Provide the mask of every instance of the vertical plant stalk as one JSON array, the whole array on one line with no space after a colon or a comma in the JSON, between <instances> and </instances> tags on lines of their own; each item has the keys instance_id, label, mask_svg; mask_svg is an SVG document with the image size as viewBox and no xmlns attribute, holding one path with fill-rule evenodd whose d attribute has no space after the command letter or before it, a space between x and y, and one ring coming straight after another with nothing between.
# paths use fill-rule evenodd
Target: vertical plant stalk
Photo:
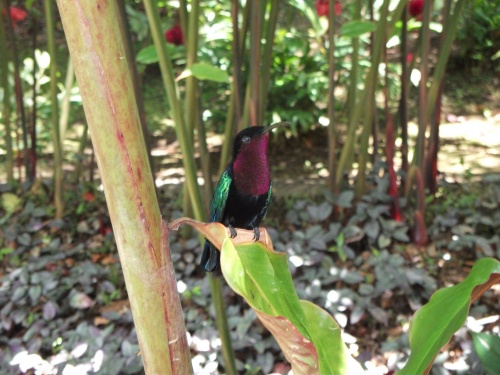
<instances>
[{"instance_id":1,"label":"vertical plant stalk","mask_svg":"<svg viewBox=\"0 0 500 375\"><path fill-rule=\"evenodd\" d=\"M441 76L439 78L439 90L436 102L434 105L428 101L426 105L434 107L434 112L430 119L430 131L428 144L427 157L425 163L425 167L424 171L425 175L425 185L431 194L435 194L437 187L437 169L439 145L439 132L441 112L442 98L444 79L444 70ZM442 25L448 25L449 14L451 7L451 0L446 0L442 12ZM444 28L440 36L440 46L443 46L447 38L453 38L455 35L448 36L447 31L447 27ZM440 53L439 59L443 60L443 59ZM448 52L445 51L441 53L445 54ZM446 55L446 59L444 59L446 62L448 56ZM434 80L438 77L433 76Z\"/></svg>"},{"instance_id":2,"label":"vertical plant stalk","mask_svg":"<svg viewBox=\"0 0 500 375\"><path fill-rule=\"evenodd\" d=\"M337 135L335 119L335 98L334 94L335 90L335 23L336 19L335 14L335 0L329 0L329 19L328 42L328 46L327 50L329 67L328 72L328 100L327 107L329 123L328 128L328 168L329 172L328 183L329 189L335 194L339 193L334 183L334 176L336 156L336 151Z\"/></svg>"},{"instance_id":3,"label":"vertical plant stalk","mask_svg":"<svg viewBox=\"0 0 500 375\"><path fill-rule=\"evenodd\" d=\"M17 126L21 131L23 147L21 148L19 140L18 141L18 146L19 152L22 149L24 166L27 180L31 181L29 174L28 174L31 169L29 164L30 162L28 152L29 145L28 142L28 131L23 96L23 90L20 76L19 61L15 36L12 20L10 16L10 0L4 0L3 2L6 16L5 23L7 34L7 38L11 43L11 58L14 68L14 88L16 108ZM22 181L21 173L19 173L19 180Z\"/></svg>"},{"instance_id":4,"label":"vertical plant stalk","mask_svg":"<svg viewBox=\"0 0 500 375\"><path fill-rule=\"evenodd\" d=\"M350 116L353 117L354 109L356 105L357 95L358 75L359 57L359 37L354 37L356 38L352 38L352 47L353 49L351 57L352 65L350 74L349 79L349 88L348 107L350 112ZM355 0L354 7L353 21L359 21L361 18L361 0ZM348 123L351 124L351 122Z\"/></svg>"},{"instance_id":5,"label":"vertical plant stalk","mask_svg":"<svg viewBox=\"0 0 500 375\"><path fill-rule=\"evenodd\" d=\"M88 126L86 122L82 125L84 126L80 140L78 152L77 156L78 155L79 156L76 162L76 165L74 175L74 181L78 183L80 180L82 169L83 164L85 147L86 147L88 139Z\"/></svg>"},{"instance_id":6,"label":"vertical plant stalk","mask_svg":"<svg viewBox=\"0 0 500 375\"><path fill-rule=\"evenodd\" d=\"M146 115L144 105L144 101L142 89L135 59L135 55L133 45L128 19L125 2L119 0L117 4L119 11L120 17L119 17L121 29L125 43L125 49L126 55L131 71L136 101L141 122L141 126L146 144L151 170L151 175L154 182L155 180L155 174L154 161L151 152L151 135L147 126Z\"/></svg>"},{"instance_id":7,"label":"vertical plant stalk","mask_svg":"<svg viewBox=\"0 0 500 375\"><path fill-rule=\"evenodd\" d=\"M265 30L265 44L262 59L262 64L261 73L259 74L260 80L259 87L260 85L259 102L259 112L258 116L259 120L259 125L266 125L263 123L267 105L268 94L273 58L273 50L278 17L280 5L280 0L271 0L270 4L270 8Z\"/></svg>"},{"instance_id":8,"label":"vertical plant stalk","mask_svg":"<svg viewBox=\"0 0 500 375\"><path fill-rule=\"evenodd\" d=\"M62 158L62 150L59 126L58 101L57 96L57 58L54 31L54 12L52 0L45 0L45 15L46 21L47 43L48 50L50 57L50 81L51 113L52 135L54 154L53 159L54 181L54 194L55 218L62 219L64 212L63 189Z\"/></svg>"},{"instance_id":9,"label":"vertical plant stalk","mask_svg":"<svg viewBox=\"0 0 500 375\"><path fill-rule=\"evenodd\" d=\"M6 164L5 166L7 175L7 181L10 186L14 183L14 161L11 131L12 133L11 124L11 113L10 92L10 88L8 79L9 75L8 62L8 53L0 53L0 85L3 89L3 102L2 117L5 129ZM8 8L6 8L6 3L5 1L1 3L0 16L0 51L7 51L7 40L5 30L4 19L3 14L8 14Z\"/></svg>"},{"instance_id":10,"label":"vertical plant stalk","mask_svg":"<svg viewBox=\"0 0 500 375\"><path fill-rule=\"evenodd\" d=\"M429 118L427 116L427 94L428 72L428 67L430 47L430 30L429 26L430 22L430 17L432 2L426 1L424 4L423 17L421 29L422 33L421 43L422 47L422 51L420 71L419 94L419 108L418 131L413 162L413 164L421 168L424 166L425 150L425 135Z\"/></svg>"},{"instance_id":11,"label":"vertical plant stalk","mask_svg":"<svg viewBox=\"0 0 500 375\"><path fill-rule=\"evenodd\" d=\"M74 80L74 71L72 63L69 57L67 66L65 82L65 89L63 97L61 103L61 110L59 120L59 128L61 144L64 141L68 124L70 108L70 104L71 92L73 86Z\"/></svg>"},{"instance_id":12,"label":"vertical plant stalk","mask_svg":"<svg viewBox=\"0 0 500 375\"><path fill-rule=\"evenodd\" d=\"M27 174L31 180L36 180L37 160L37 134L36 130L37 116L37 87L39 86L37 80L37 63L36 58L38 25L38 21L36 15L33 19L32 34L33 70L32 97L33 106L32 106L30 126L29 127L30 144L29 151L29 157L30 161L29 165L30 169Z\"/></svg>"},{"instance_id":13,"label":"vertical plant stalk","mask_svg":"<svg viewBox=\"0 0 500 375\"><path fill-rule=\"evenodd\" d=\"M206 221L207 216L202 201L201 195L198 187L194 157L193 144L187 130L187 128L181 106L178 88L174 79L173 69L164 40L163 34L161 29L157 5L155 0L145 0L144 3L153 39L158 55L160 68L167 96L174 119L176 132L180 145L183 156L183 162L188 190L192 205L195 218L200 221ZM234 361L234 357L232 353L231 342L223 339L229 337L229 331L225 314L225 308L220 311L216 310L217 316L216 315L217 323L222 342L224 359L227 369L235 368ZM211 279L212 298L215 305L224 305L222 293L222 285L220 279ZM228 370L227 374L232 374Z\"/></svg>"},{"instance_id":14,"label":"vertical plant stalk","mask_svg":"<svg viewBox=\"0 0 500 375\"><path fill-rule=\"evenodd\" d=\"M186 130L185 121L181 105L178 87L174 79L173 69L164 39L159 17L157 3L153 0L145 0L144 3L153 39L158 55L160 68L168 100L172 113L175 124L176 134L180 144L183 155L183 162L187 185L193 208L194 215L197 220L203 221L206 216L197 182L196 167L194 160L194 152L191 138Z\"/></svg>"},{"instance_id":15,"label":"vertical plant stalk","mask_svg":"<svg viewBox=\"0 0 500 375\"><path fill-rule=\"evenodd\" d=\"M408 111L407 113L409 79L408 66L408 26L407 28L408 20L408 12L406 6L402 15L401 47L401 54L400 58L401 68L401 95L399 108L401 135L401 155L402 169L407 175L408 171Z\"/></svg>"},{"instance_id":16,"label":"vertical plant stalk","mask_svg":"<svg viewBox=\"0 0 500 375\"><path fill-rule=\"evenodd\" d=\"M386 38L389 9L390 0L385 0L380 11L380 18L378 22L376 33L374 39L371 65L366 80L364 92L364 100L359 103L365 105L363 127L360 140L360 151L359 164L355 190L356 196L359 199L365 191L366 173L368 158L368 150L369 138L373 124L374 97L376 90L377 79L379 66Z\"/></svg>"},{"instance_id":17,"label":"vertical plant stalk","mask_svg":"<svg viewBox=\"0 0 500 375\"><path fill-rule=\"evenodd\" d=\"M260 102L258 97L260 92L260 77L259 77L261 70L261 26L262 22L261 13L261 1L251 1L251 17L250 26L251 30L250 47L250 67L249 72L250 82L249 80L250 88L249 110L250 125L260 125L259 112L260 114Z\"/></svg>"},{"instance_id":18,"label":"vertical plant stalk","mask_svg":"<svg viewBox=\"0 0 500 375\"><path fill-rule=\"evenodd\" d=\"M127 60L124 55L124 43L118 22L118 11L114 0L91 1L57 0L65 33L82 96L84 108L91 133L111 220L130 301L146 374L187 374L192 372L183 316L168 245L168 230L162 222L154 187L150 176L146 176L150 169Z\"/></svg>"}]
</instances>

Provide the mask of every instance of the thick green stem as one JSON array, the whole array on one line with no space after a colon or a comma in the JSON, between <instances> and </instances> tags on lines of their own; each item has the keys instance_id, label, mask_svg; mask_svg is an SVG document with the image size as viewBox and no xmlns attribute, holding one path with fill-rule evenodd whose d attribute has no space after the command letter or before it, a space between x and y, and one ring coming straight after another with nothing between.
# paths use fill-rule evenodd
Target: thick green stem
<instances>
[{"instance_id":1,"label":"thick green stem","mask_svg":"<svg viewBox=\"0 0 500 375\"><path fill-rule=\"evenodd\" d=\"M53 160L54 180L54 193L55 217L59 219L63 217L64 212L63 189L62 158L62 151L59 124L59 118L57 92L58 92L57 81L57 60L56 47L54 33L54 15L53 0L45 0L45 13L47 37L47 45L50 58L50 85L52 136L54 152Z\"/></svg>"},{"instance_id":2,"label":"thick green stem","mask_svg":"<svg viewBox=\"0 0 500 375\"><path fill-rule=\"evenodd\" d=\"M125 280L146 374L190 374L192 370L182 311L168 245L168 231L162 222L154 186L150 175L150 168L134 94L130 68L124 52L125 48L119 25L116 4L114 0L87 1L69 0L57 0L65 33L80 89L86 116L92 134L92 138Z\"/></svg>"},{"instance_id":3,"label":"thick green stem","mask_svg":"<svg viewBox=\"0 0 500 375\"><path fill-rule=\"evenodd\" d=\"M9 71L8 70L8 55L5 53L0 53L0 85L3 89L3 102L2 117L5 128L5 130L6 165L5 166L7 174L7 181L10 186L14 183L14 175L13 173L14 163L11 132L11 113L10 92L10 88L8 80ZM0 11L0 51L7 51L7 40L5 30L4 19L2 15L7 13L7 10L5 2L3 2Z\"/></svg>"}]
</instances>

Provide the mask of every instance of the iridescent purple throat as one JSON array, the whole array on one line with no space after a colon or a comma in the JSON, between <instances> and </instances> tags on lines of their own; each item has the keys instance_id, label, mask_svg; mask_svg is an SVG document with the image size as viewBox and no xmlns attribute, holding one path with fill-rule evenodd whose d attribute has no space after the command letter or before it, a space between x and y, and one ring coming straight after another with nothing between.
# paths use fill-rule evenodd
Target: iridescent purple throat
<instances>
[{"instance_id":1,"label":"iridescent purple throat","mask_svg":"<svg viewBox=\"0 0 500 375\"><path fill-rule=\"evenodd\" d=\"M239 152L236 158L233 162L233 173L234 181L238 190L243 194L260 195L268 193L271 181L270 172L267 157L268 133L255 137L247 144L242 144Z\"/></svg>"}]
</instances>

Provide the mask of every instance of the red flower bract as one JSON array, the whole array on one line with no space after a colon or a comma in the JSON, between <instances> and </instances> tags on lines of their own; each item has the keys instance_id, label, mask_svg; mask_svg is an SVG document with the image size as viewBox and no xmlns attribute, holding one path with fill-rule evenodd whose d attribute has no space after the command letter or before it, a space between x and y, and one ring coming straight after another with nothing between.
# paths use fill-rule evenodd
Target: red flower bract
<instances>
[{"instance_id":1,"label":"red flower bract","mask_svg":"<svg viewBox=\"0 0 500 375\"><path fill-rule=\"evenodd\" d=\"M10 9L10 16L13 22L20 22L26 19L27 15L27 13L26 11L22 9L17 7L11 6Z\"/></svg>"},{"instance_id":2,"label":"red flower bract","mask_svg":"<svg viewBox=\"0 0 500 375\"><path fill-rule=\"evenodd\" d=\"M318 16L322 17L323 16L328 16L329 10L329 0L318 0L315 2L315 6ZM341 14L342 9L340 1L336 0L338 1L335 1L335 15L338 16Z\"/></svg>"},{"instance_id":3,"label":"red flower bract","mask_svg":"<svg viewBox=\"0 0 500 375\"><path fill-rule=\"evenodd\" d=\"M422 14L424 5L424 0L410 0L408 4L408 9L409 13L412 17L416 17Z\"/></svg>"},{"instance_id":4,"label":"red flower bract","mask_svg":"<svg viewBox=\"0 0 500 375\"><path fill-rule=\"evenodd\" d=\"M181 29L180 25L176 24L169 29L165 31L165 37L167 42L178 46L184 44L182 29Z\"/></svg>"}]
</instances>

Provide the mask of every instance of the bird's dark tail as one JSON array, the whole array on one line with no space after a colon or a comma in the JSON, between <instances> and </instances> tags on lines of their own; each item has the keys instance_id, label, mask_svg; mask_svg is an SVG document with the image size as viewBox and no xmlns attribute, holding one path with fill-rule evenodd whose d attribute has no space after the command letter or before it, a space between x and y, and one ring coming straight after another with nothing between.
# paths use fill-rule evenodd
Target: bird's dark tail
<instances>
[{"instance_id":1,"label":"bird's dark tail","mask_svg":"<svg viewBox=\"0 0 500 375\"><path fill-rule=\"evenodd\" d=\"M203 251L201 259L201 265L206 272L210 272L212 276L217 277L222 275L219 258L220 254L218 250L207 240L206 240Z\"/></svg>"}]
</instances>

